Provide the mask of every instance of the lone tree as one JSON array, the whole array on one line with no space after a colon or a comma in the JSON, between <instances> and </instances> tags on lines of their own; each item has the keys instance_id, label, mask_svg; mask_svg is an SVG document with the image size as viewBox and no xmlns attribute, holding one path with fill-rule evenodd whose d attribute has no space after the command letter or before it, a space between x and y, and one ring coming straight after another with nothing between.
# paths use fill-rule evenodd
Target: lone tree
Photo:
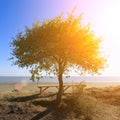
<instances>
[{"instance_id":1,"label":"lone tree","mask_svg":"<svg viewBox=\"0 0 120 120\"><path fill-rule=\"evenodd\" d=\"M21 33L23 32L18 33L11 44L12 48L12 54L13 64L22 67L30 68L32 74L31 78L34 80L35 78L39 78L42 72L42 70L46 71L48 74L52 73L58 77L59 86L59 90L57 96L57 100L60 104L63 91L63 74L67 74L69 70L69 68L73 67L78 71L82 73L86 73L95 74L101 72L99 71L105 68L105 66L106 60L103 53L100 48L101 38L97 38L91 30L89 25L82 25L81 23L82 17L81 15L77 17L75 17L72 13L65 17L62 15L60 15L50 20L44 21L43 23L39 24L40 23L35 23L32 28L26 27L25 28L25 32Z\"/></svg>"}]
</instances>

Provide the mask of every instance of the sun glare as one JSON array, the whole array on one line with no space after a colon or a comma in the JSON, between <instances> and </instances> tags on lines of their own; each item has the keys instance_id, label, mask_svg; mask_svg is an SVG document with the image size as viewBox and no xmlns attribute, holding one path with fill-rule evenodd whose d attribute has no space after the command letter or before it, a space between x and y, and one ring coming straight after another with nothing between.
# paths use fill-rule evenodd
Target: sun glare
<instances>
[{"instance_id":1,"label":"sun glare","mask_svg":"<svg viewBox=\"0 0 120 120\"><path fill-rule=\"evenodd\" d=\"M100 35L103 39L103 41L101 45L103 47L104 51L108 57L108 62L109 66L104 73L104 75L118 75L120 74L119 70L120 72L118 65L119 67L120 56L118 54L120 50L120 12L119 14L120 10L119 4L120 6L120 1L119 0L113 1L111 0L107 1L95 2L93 6L94 7L93 10L90 9L84 12L83 10L83 20L88 23L89 21L91 24L92 30L94 30L95 34L99 37ZM78 13L78 15L81 10L80 11L80 7L77 8L79 8ZM97 8L96 6L97 4Z\"/></svg>"},{"instance_id":2,"label":"sun glare","mask_svg":"<svg viewBox=\"0 0 120 120\"><path fill-rule=\"evenodd\" d=\"M104 12L103 15L103 20L105 21L103 21L105 25L108 32L111 33L112 36L114 36L114 38L119 38L119 34L120 30L119 27L120 29L120 13L119 15L120 7L119 9L117 8L110 9L109 7L108 11Z\"/></svg>"},{"instance_id":3,"label":"sun glare","mask_svg":"<svg viewBox=\"0 0 120 120\"><path fill-rule=\"evenodd\" d=\"M103 24L101 24L103 27L101 31L103 30L103 36L104 34L103 39L104 39L103 43L103 46L109 57L108 56L108 61L109 67L110 67L112 71L110 71L110 72L112 76L112 72L114 76L114 73L117 73L119 76L118 72L115 71L119 71L115 68L118 68L119 63L120 59L120 55L119 57L118 53L120 50L120 46L119 48L120 42L120 16L119 12L120 10L120 6L119 8L116 4L114 7L110 7L106 9L105 8L101 15L101 23Z\"/></svg>"}]
</instances>

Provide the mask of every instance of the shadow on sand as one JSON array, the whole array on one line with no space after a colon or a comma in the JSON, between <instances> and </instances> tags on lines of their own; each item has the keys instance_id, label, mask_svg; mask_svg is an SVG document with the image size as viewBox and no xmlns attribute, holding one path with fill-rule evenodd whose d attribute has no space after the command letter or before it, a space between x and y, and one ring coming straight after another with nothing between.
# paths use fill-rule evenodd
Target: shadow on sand
<instances>
[{"instance_id":1,"label":"shadow on sand","mask_svg":"<svg viewBox=\"0 0 120 120\"><path fill-rule=\"evenodd\" d=\"M46 120L64 120L69 113L70 115L70 109L67 108L63 106L61 107L58 106L56 100L42 100L40 101L35 101L32 103L36 106L40 106L39 105L47 108L45 111L41 112L34 116L31 120L41 120L39 119Z\"/></svg>"},{"instance_id":2,"label":"shadow on sand","mask_svg":"<svg viewBox=\"0 0 120 120\"><path fill-rule=\"evenodd\" d=\"M32 114L31 120L41 120L39 119L50 120L52 119L57 120L63 120L69 111L70 109L67 110L67 112L64 108L63 106L63 108L59 108L57 105L56 98L56 93L52 94L54 93L51 94L42 96L39 95L41 94L36 94L22 97L18 97L14 98L15 99L9 102L24 102L22 103L26 102L24 103L28 102L32 103L33 106L32 106L34 110L34 108L35 107L37 107L37 109L40 109L43 110L34 114L34 111L33 112L33 116ZM42 106L45 109L41 109Z\"/></svg>"},{"instance_id":3,"label":"shadow on sand","mask_svg":"<svg viewBox=\"0 0 120 120\"><path fill-rule=\"evenodd\" d=\"M51 114L57 109L56 100L41 100L39 101L35 101L31 102L36 106L39 106L46 107L46 110L42 112L41 112L34 116L31 120L38 120L44 118L47 120L49 118L50 120L49 115L50 114Z\"/></svg>"},{"instance_id":4,"label":"shadow on sand","mask_svg":"<svg viewBox=\"0 0 120 120\"><path fill-rule=\"evenodd\" d=\"M42 96L38 93L39 94L29 95L30 96L17 97L11 100L8 101L13 102L25 102L39 98L45 98L52 97L56 95L56 93L54 94L46 95Z\"/></svg>"},{"instance_id":5,"label":"shadow on sand","mask_svg":"<svg viewBox=\"0 0 120 120\"><path fill-rule=\"evenodd\" d=\"M30 120L38 120L44 117L52 111L49 109L48 109L44 111L39 113Z\"/></svg>"}]
</instances>

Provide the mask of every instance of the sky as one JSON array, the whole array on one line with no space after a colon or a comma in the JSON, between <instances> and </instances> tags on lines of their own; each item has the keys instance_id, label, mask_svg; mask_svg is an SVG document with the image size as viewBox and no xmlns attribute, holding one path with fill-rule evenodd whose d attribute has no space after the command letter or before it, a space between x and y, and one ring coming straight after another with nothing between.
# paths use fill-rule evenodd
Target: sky
<instances>
[{"instance_id":1,"label":"sky","mask_svg":"<svg viewBox=\"0 0 120 120\"><path fill-rule=\"evenodd\" d=\"M44 20L48 19L53 18L64 12L66 15L71 12L76 5L76 9L75 14L76 16L81 14L82 12L83 16L83 24L91 23L91 29L95 31L96 36L104 38L103 39L102 46L106 55L108 56L108 62L109 66L103 71L102 75L105 76L120 76L120 54L119 56L120 48L120 1L118 0L0 0L0 76L26 76L30 75L29 71L24 68L18 68L17 66L13 66L11 61L7 60L11 57L11 50L10 43L19 31L24 31L24 28L26 25L31 27L35 20L43 21Z\"/></svg>"}]
</instances>

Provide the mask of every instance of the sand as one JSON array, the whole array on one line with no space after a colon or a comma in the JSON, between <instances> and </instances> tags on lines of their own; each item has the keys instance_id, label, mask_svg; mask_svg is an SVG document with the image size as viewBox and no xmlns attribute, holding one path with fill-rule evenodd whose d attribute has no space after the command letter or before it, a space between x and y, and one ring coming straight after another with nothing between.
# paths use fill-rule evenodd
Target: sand
<instances>
[{"instance_id":1,"label":"sand","mask_svg":"<svg viewBox=\"0 0 120 120\"><path fill-rule=\"evenodd\" d=\"M87 87L89 88L94 87L99 88L112 87L120 86L120 82L88 82L90 83L86 83Z\"/></svg>"},{"instance_id":2,"label":"sand","mask_svg":"<svg viewBox=\"0 0 120 120\"><path fill-rule=\"evenodd\" d=\"M89 83L86 83L87 87L86 91L85 89L85 94L86 98L84 100L81 96L70 100L69 98L69 94L64 94L63 96L65 104L60 105L63 107L56 107L55 101L56 97L56 94L52 94L53 92L57 92L57 89L51 89L53 88L48 89L44 95L39 95L39 90L36 83L21 84L12 83L6 84L4 83L0 84L0 120L52 120L102 120L120 120L120 83L118 82L93 82ZM16 85L19 89L20 90L16 91L15 92ZM81 113L80 109L84 110L86 110ZM75 97L73 94L72 98ZM76 100L78 100L77 103L76 104ZM80 100L82 102L78 102Z\"/></svg>"},{"instance_id":3,"label":"sand","mask_svg":"<svg viewBox=\"0 0 120 120\"><path fill-rule=\"evenodd\" d=\"M39 91L38 86L37 88L37 83L28 83L25 85L23 85L19 83L1 83L0 86L0 92L3 91L11 91L17 88L20 90L30 90ZM96 88L100 88L111 87L112 86L113 87L120 86L120 82L88 82L90 83L85 83L87 86L87 88L96 87ZM49 89L48 91L52 92L52 90L57 91L57 89L55 89L51 88L51 90ZM45 83L48 84L50 83Z\"/></svg>"},{"instance_id":4,"label":"sand","mask_svg":"<svg viewBox=\"0 0 120 120\"><path fill-rule=\"evenodd\" d=\"M38 90L37 85L36 83L28 83L25 85L23 85L19 83L1 83L0 86L0 91L11 91L17 88L20 90Z\"/></svg>"}]
</instances>

